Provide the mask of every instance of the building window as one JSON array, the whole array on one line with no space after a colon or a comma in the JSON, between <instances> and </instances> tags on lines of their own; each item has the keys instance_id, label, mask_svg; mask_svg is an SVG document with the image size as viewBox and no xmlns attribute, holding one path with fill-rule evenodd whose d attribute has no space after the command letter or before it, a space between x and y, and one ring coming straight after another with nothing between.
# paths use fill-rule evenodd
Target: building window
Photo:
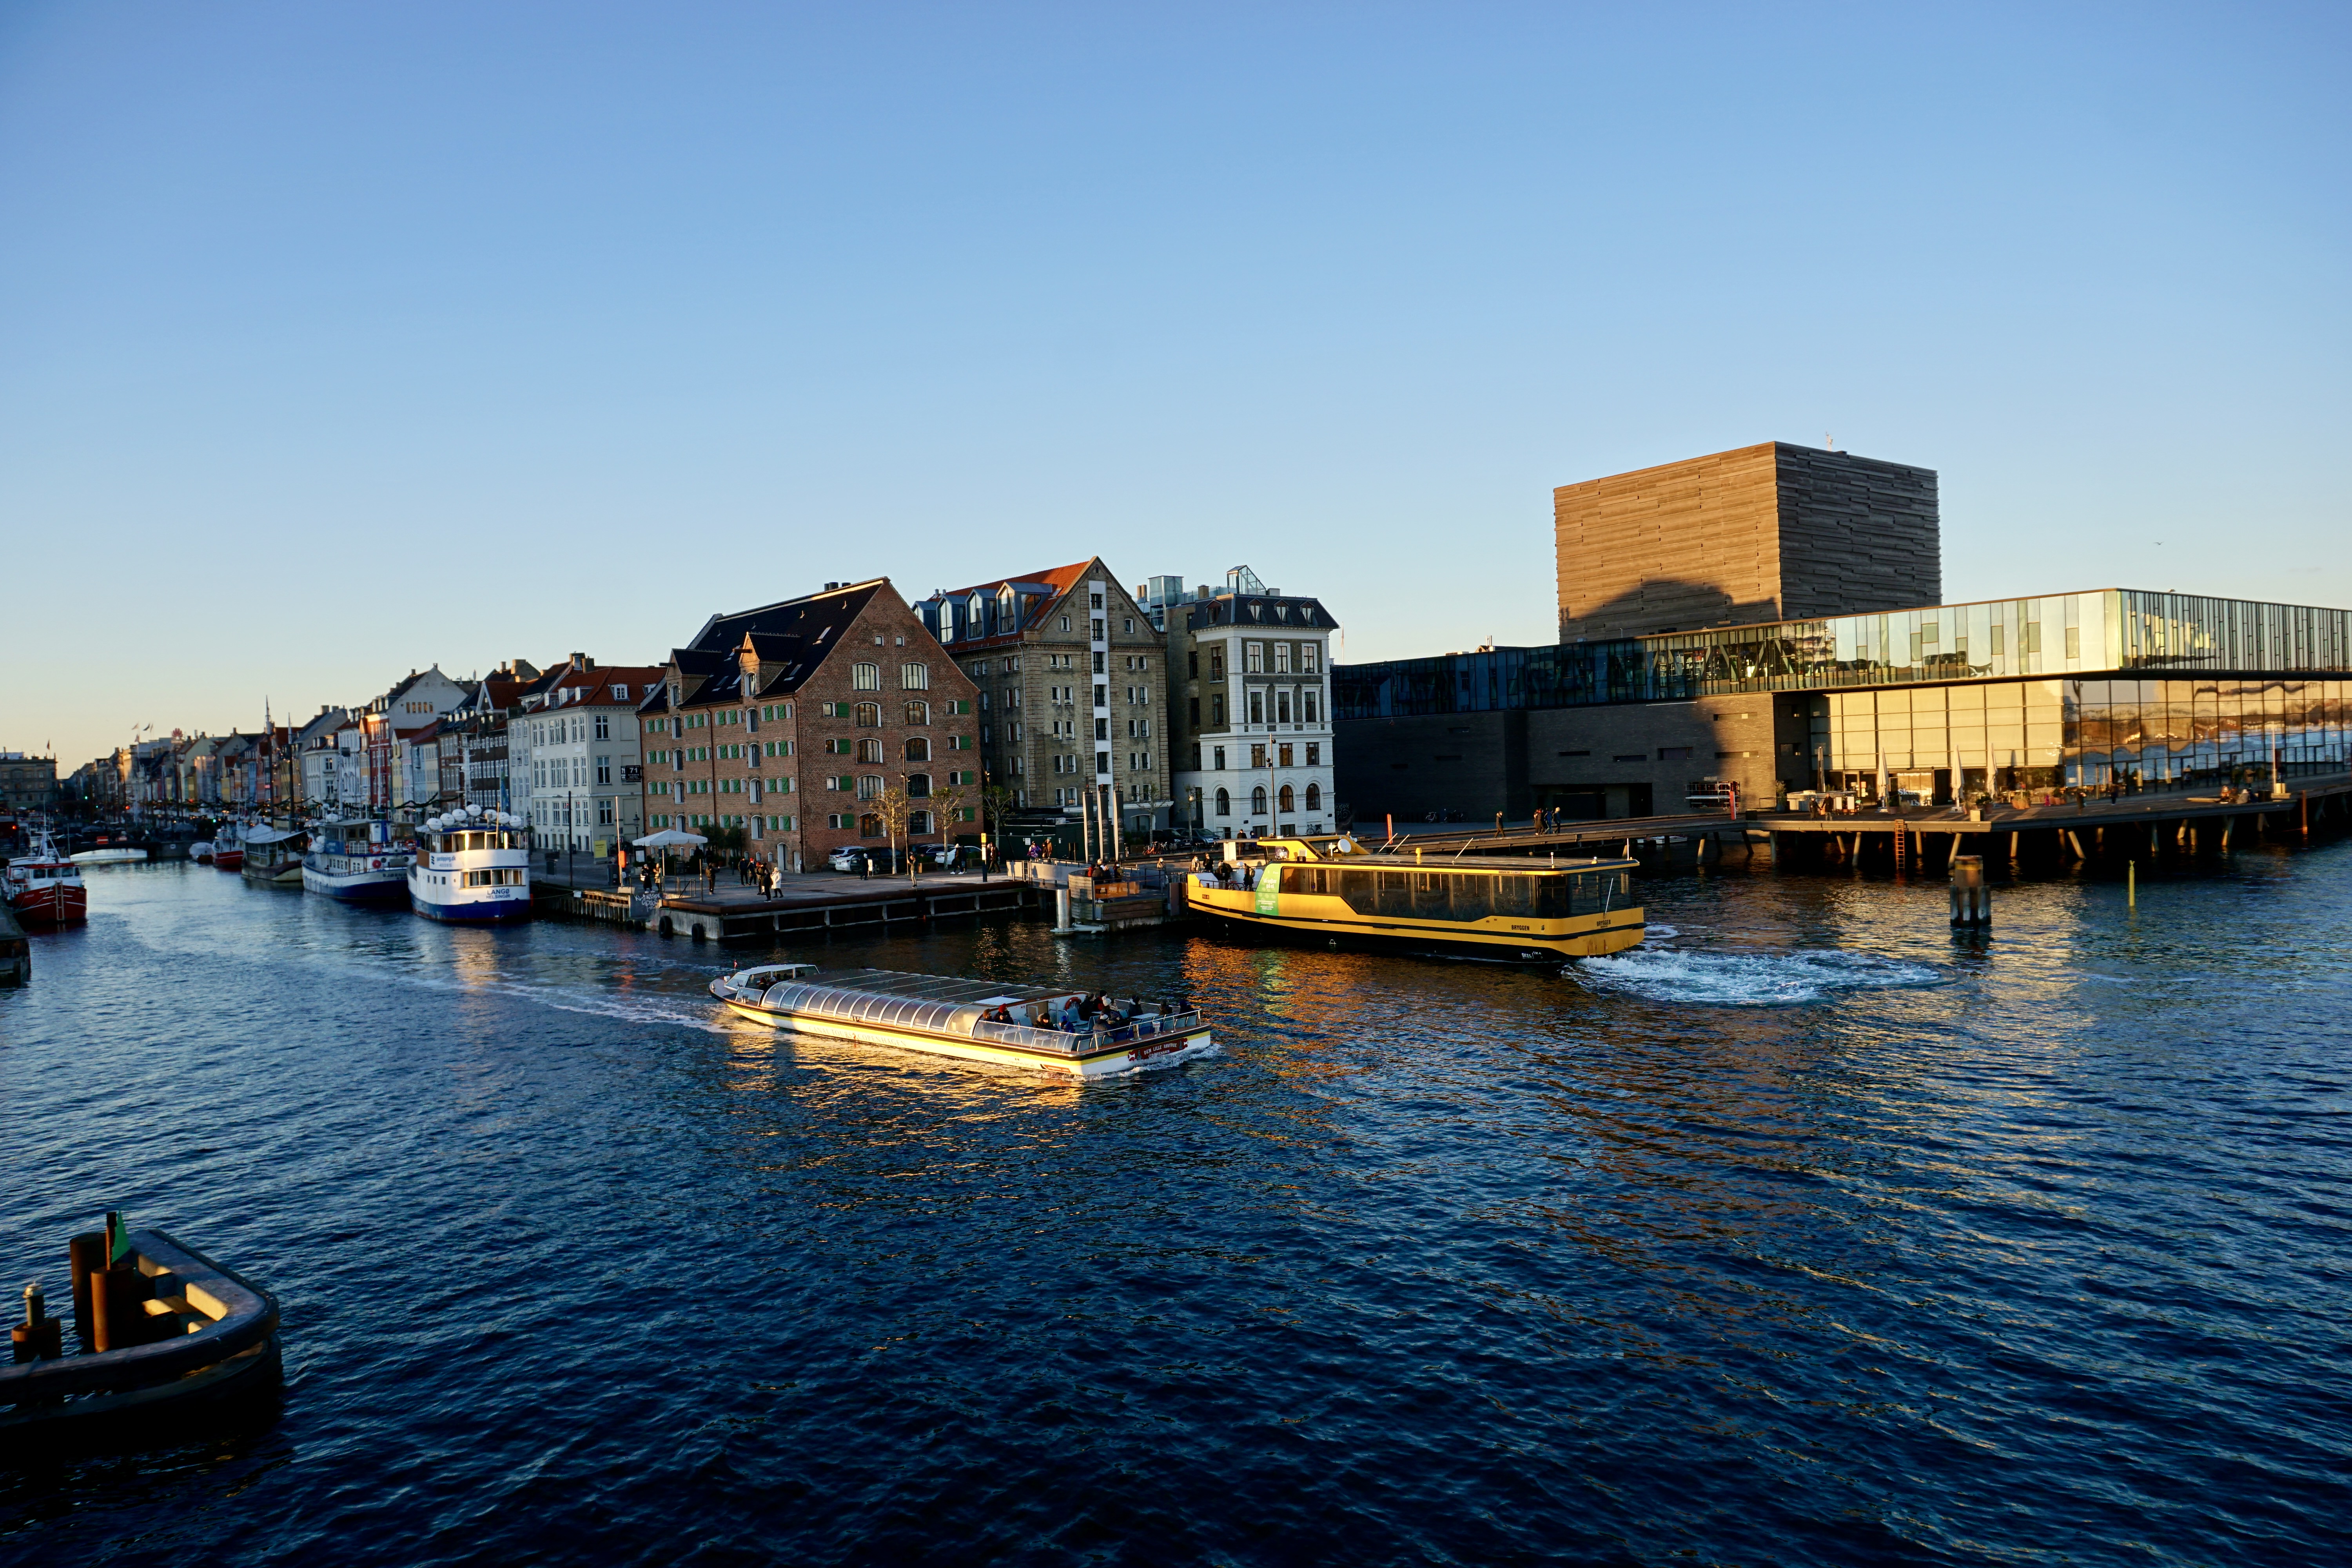
<instances>
[{"instance_id":1,"label":"building window","mask_svg":"<svg viewBox=\"0 0 2352 1568\"><path fill-rule=\"evenodd\" d=\"M1299 644L1299 668L1302 673L1314 674L1319 671L1319 644L1311 641Z\"/></svg>"},{"instance_id":2,"label":"building window","mask_svg":"<svg viewBox=\"0 0 2352 1568\"><path fill-rule=\"evenodd\" d=\"M929 725L930 710L929 703L919 700L910 700L904 705L904 722L910 726Z\"/></svg>"},{"instance_id":3,"label":"building window","mask_svg":"<svg viewBox=\"0 0 2352 1568\"><path fill-rule=\"evenodd\" d=\"M1264 785L1253 787L1250 810L1252 816L1263 816L1266 813L1267 795Z\"/></svg>"},{"instance_id":4,"label":"building window","mask_svg":"<svg viewBox=\"0 0 2352 1568\"><path fill-rule=\"evenodd\" d=\"M599 712L593 719L593 738L600 741L610 739L608 716Z\"/></svg>"},{"instance_id":5,"label":"building window","mask_svg":"<svg viewBox=\"0 0 2352 1568\"><path fill-rule=\"evenodd\" d=\"M1286 688L1276 692L1277 721L1285 723L1292 722L1292 692Z\"/></svg>"},{"instance_id":6,"label":"building window","mask_svg":"<svg viewBox=\"0 0 2352 1568\"><path fill-rule=\"evenodd\" d=\"M1312 767L1319 765L1319 742L1307 742L1305 747L1306 756L1306 765Z\"/></svg>"},{"instance_id":7,"label":"building window","mask_svg":"<svg viewBox=\"0 0 2352 1568\"><path fill-rule=\"evenodd\" d=\"M858 775L856 782L857 797L862 800L877 799L883 788L883 781L878 775Z\"/></svg>"},{"instance_id":8,"label":"building window","mask_svg":"<svg viewBox=\"0 0 2352 1568\"><path fill-rule=\"evenodd\" d=\"M1306 809L1311 813L1321 809L1321 795L1318 784L1309 783L1307 786L1305 793Z\"/></svg>"},{"instance_id":9,"label":"building window","mask_svg":"<svg viewBox=\"0 0 2352 1568\"><path fill-rule=\"evenodd\" d=\"M1660 761L1689 760L1693 753L1693 748L1686 746L1680 747L1662 747L1658 749L1657 756Z\"/></svg>"},{"instance_id":10,"label":"building window","mask_svg":"<svg viewBox=\"0 0 2352 1568\"><path fill-rule=\"evenodd\" d=\"M601 754L595 758L595 782L599 784L608 784L612 783L610 761L608 756Z\"/></svg>"},{"instance_id":11,"label":"building window","mask_svg":"<svg viewBox=\"0 0 2352 1568\"><path fill-rule=\"evenodd\" d=\"M1278 746L1277 754L1278 765L1284 768L1288 768L1294 765L1292 745L1285 743Z\"/></svg>"},{"instance_id":12,"label":"building window","mask_svg":"<svg viewBox=\"0 0 2352 1568\"><path fill-rule=\"evenodd\" d=\"M1256 642L1248 642L1244 645L1244 673L1262 673L1264 669L1264 644Z\"/></svg>"},{"instance_id":13,"label":"building window","mask_svg":"<svg viewBox=\"0 0 2352 1568\"><path fill-rule=\"evenodd\" d=\"M1278 643L1274 646L1275 664L1275 672L1287 675L1290 671L1292 645L1286 643Z\"/></svg>"},{"instance_id":14,"label":"building window","mask_svg":"<svg viewBox=\"0 0 2352 1568\"><path fill-rule=\"evenodd\" d=\"M1279 811L1285 815L1292 814L1296 808L1294 791L1291 785L1286 784L1280 787L1278 797Z\"/></svg>"},{"instance_id":15,"label":"building window","mask_svg":"<svg viewBox=\"0 0 2352 1568\"><path fill-rule=\"evenodd\" d=\"M914 810L908 814L908 833L910 838L918 835L927 835L935 831L930 812L925 810Z\"/></svg>"},{"instance_id":16,"label":"building window","mask_svg":"<svg viewBox=\"0 0 2352 1568\"><path fill-rule=\"evenodd\" d=\"M908 798L928 798L931 793L929 774L924 773L910 773L906 776L906 791Z\"/></svg>"},{"instance_id":17,"label":"building window","mask_svg":"<svg viewBox=\"0 0 2352 1568\"><path fill-rule=\"evenodd\" d=\"M1265 722L1264 692L1260 689L1252 689L1247 694L1248 705L1248 723L1258 724Z\"/></svg>"},{"instance_id":18,"label":"building window","mask_svg":"<svg viewBox=\"0 0 2352 1568\"><path fill-rule=\"evenodd\" d=\"M599 797L597 805L597 822L603 826L612 826L614 820L614 801L612 797Z\"/></svg>"},{"instance_id":19,"label":"building window","mask_svg":"<svg viewBox=\"0 0 2352 1568\"><path fill-rule=\"evenodd\" d=\"M879 703L863 702L856 705L854 721L857 726L866 728L879 728L881 723Z\"/></svg>"},{"instance_id":20,"label":"building window","mask_svg":"<svg viewBox=\"0 0 2352 1568\"><path fill-rule=\"evenodd\" d=\"M879 739L867 738L858 741L858 760L862 763L878 764L883 761L883 743Z\"/></svg>"},{"instance_id":21,"label":"building window","mask_svg":"<svg viewBox=\"0 0 2352 1568\"><path fill-rule=\"evenodd\" d=\"M875 664L862 662L853 665L853 689L859 690L878 690L880 682L880 667Z\"/></svg>"},{"instance_id":22,"label":"building window","mask_svg":"<svg viewBox=\"0 0 2352 1568\"><path fill-rule=\"evenodd\" d=\"M862 837L877 838L884 837L884 828L882 819L878 814L862 814L856 818L857 831Z\"/></svg>"},{"instance_id":23,"label":"building window","mask_svg":"<svg viewBox=\"0 0 2352 1568\"><path fill-rule=\"evenodd\" d=\"M1231 796L1228 789L1220 786L1214 793L1214 814L1220 817L1228 817L1231 814Z\"/></svg>"},{"instance_id":24,"label":"building window","mask_svg":"<svg viewBox=\"0 0 2352 1568\"><path fill-rule=\"evenodd\" d=\"M1301 691L1302 721L1308 723L1320 722L1319 688L1307 688Z\"/></svg>"},{"instance_id":25,"label":"building window","mask_svg":"<svg viewBox=\"0 0 2352 1568\"><path fill-rule=\"evenodd\" d=\"M929 669L926 664L910 662L903 665L901 670L901 684L903 689L915 690L929 689Z\"/></svg>"}]
</instances>

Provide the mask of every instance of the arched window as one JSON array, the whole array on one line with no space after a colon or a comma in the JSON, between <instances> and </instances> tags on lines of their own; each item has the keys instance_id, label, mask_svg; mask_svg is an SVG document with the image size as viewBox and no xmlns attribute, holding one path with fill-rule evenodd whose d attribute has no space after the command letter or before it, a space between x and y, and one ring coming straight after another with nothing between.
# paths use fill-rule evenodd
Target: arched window
<instances>
[{"instance_id":1,"label":"arched window","mask_svg":"<svg viewBox=\"0 0 2352 1568\"><path fill-rule=\"evenodd\" d=\"M1228 817L1231 814L1231 796L1228 789L1221 787L1215 791L1214 807L1215 815L1220 817Z\"/></svg>"},{"instance_id":2,"label":"arched window","mask_svg":"<svg viewBox=\"0 0 2352 1568\"><path fill-rule=\"evenodd\" d=\"M902 689L911 690L928 689L929 684L929 671L927 664L910 663L902 664L901 678Z\"/></svg>"},{"instance_id":3,"label":"arched window","mask_svg":"<svg viewBox=\"0 0 2352 1568\"><path fill-rule=\"evenodd\" d=\"M919 810L910 812L908 816L908 831L909 837L919 835L928 835L935 830L930 812Z\"/></svg>"},{"instance_id":4,"label":"arched window","mask_svg":"<svg viewBox=\"0 0 2352 1568\"><path fill-rule=\"evenodd\" d=\"M918 700L910 700L905 704L905 722L910 726L929 725L930 712L929 703Z\"/></svg>"},{"instance_id":5,"label":"arched window","mask_svg":"<svg viewBox=\"0 0 2352 1568\"><path fill-rule=\"evenodd\" d=\"M884 760L883 742L878 739L866 738L858 741L858 760L862 763L879 765Z\"/></svg>"},{"instance_id":6,"label":"arched window","mask_svg":"<svg viewBox=\"0 0 2352 1568\"><path fill-rule=\"evenodd\" d=\"M880 704L873 702L862 702L856 705L855 721L859 727L877 728L881 726Z\"/></svg>"},{"instance_id":7,"label":"arched window","mask_svg":"<svg viewBox=\"0 0 2352 1568\"><path fill-rule=\"evenodd\" d=\"M1253 816L1265 815L1267 804L1267 793L1263 785L1253 787L1250 811Z\"/></svg>"},{"instance_id":8,"label":"arched window","mask_svg":"<svg viewBox=\"0 0 2352 1568\"><path fill-rule=\"evenodd\" d=\"M857 820L859 837L870 838L879 838L884 837L884 828L881 816L877 814L868 813L860 815Z\"/></svg>"},{"instance_id":9,"label":"arched window","mask_svg":"<svg viewBox=\"0 0 2352 1568\"><path fill-rule=\"evenodd\" d=\"M853 684L855 689L860 690L879 690L880 670L878 664L861 662L853 666Z\"/></svg>"},{"instance_id":10,"label":"arched window","mask_svg":"<svg viewBox=\"0 0 2352 1568\"><path fill-rule=\"evenodd\" d=\"M1292 786L1285 784L1280 787L1278 797L1279 809L1282 814L1288 815L1295 811L1295 797Z\"/></svg>"},{"instance_id":11,"label":"arched window","mask_svg":"<svg viewBox=\"0 0 2352 1568\"><path fill-rule=\"evenodd\" d=\"M909 798L929 798L931 792L931 782L929 773L911 773L906 776L906 793Z\"/></svg>"},{"instance_id":12,"label":"arched window","mask_svg":"<svg viewBox=\"0 0 2352 1568\"><path fill-rule=\"evenodd\" d=\"M924 762L929 759L929 742L925 737L910 737L905 743L904 751L906 760L912 762Z\"/></svg>"},{"instance_id":13,"label":"arched window","mask_svg":"<svg viewBox=\"0 0 2352 1568\"><path fill-rule=\"evenodd\" d=\"M1318 784L1310 783L1307 787L1305 795L1306 809L1310 812L1319 811L1321 807L1321 796Z\"/></svg>"}]
</instances>

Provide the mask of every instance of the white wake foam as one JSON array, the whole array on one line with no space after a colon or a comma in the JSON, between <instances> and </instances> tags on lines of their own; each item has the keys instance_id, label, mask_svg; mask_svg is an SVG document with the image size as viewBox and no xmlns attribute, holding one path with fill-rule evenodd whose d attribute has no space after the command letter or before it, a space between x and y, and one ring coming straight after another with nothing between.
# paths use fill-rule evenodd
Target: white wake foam
<instances>
[{"instance_id":1,"label":"white wake foam","mask_svg":"<svg viewBox=\"0 0 2352 1568\"><path fill-rule=\"evenodd\" d=\"M1944 984L1949 977L1942 968L1870 954L1841 952L1696 952L1640 949L1617 956L1584 960L1568 966L1564 972L1597 994L1631 996L1654 1002L1730 1005L1788 1005L1816 1002L1840 991L1920 987Z\"/></svg>"}]
</instances>

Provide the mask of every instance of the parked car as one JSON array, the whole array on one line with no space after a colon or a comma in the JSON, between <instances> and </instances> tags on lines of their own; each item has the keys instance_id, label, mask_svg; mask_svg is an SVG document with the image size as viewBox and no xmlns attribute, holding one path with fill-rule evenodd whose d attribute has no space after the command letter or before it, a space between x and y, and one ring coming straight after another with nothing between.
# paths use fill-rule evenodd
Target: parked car
<instances>
[{"instance_id":1,"label":"parked car","mask_svg":"<svg viewBox=\"0 0 2352 1568\"><path fill-rule=\"evenodd\" d=\"M828 865L835 872L857 873L863 866L869 866L875 872L887 872L890 865L889 852L884 848L857 846L848 846L835 850L828 858Z\"/></svg>"}]
</instances>

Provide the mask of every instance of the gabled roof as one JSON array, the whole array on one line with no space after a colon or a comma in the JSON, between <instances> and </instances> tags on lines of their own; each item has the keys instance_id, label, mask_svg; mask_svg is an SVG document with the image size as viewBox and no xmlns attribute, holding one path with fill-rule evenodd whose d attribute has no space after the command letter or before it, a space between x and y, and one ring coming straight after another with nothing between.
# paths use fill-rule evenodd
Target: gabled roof
<instances>
[{"instance_id":1,"label":"gabled roof","mask_svg":"<svg viewBox=\"0 0 2352 1568\"><path fill-rule=\"evenodd\" d=\"M681 676L679 707L790 696L816 671L874 597L889 587L888 578L878 578L739 613L710 617L688 647L674 649L671 657ZM740 669L740 656L747 643L767 678L753 690ZM668 710L667 690L640 710L646 713Z\"/></svg>"},{"instance_id":2,"label":"gabled roof","mask_svg":"<svg viewBox=\"0 0 2352 1568\"><path fill-rule=\"evenodd\" d=\"M966 601L974 594L993 597L1009 585L1019 596L1021 625L983 637L965 636L954 641L950 652L959 656L967 649L986 649L1015 644L1023 635L1036 628L1063 599L1077 589L1091 575L1099 574L1107 584L1116 585L1118 581L1097 556L1087 560L1036 573L995 579L954 589L936 591L931 599L946 602Z\"/></svg>"},{"instance_id":3,"label":"gabled roof","mask_svg":"<svg viewBox=\"0 0 2352 1568\"><path fill-rule=\"evenodd\" d=\"M646 686L662 682L666 672L662 667L598 667L578 671L568 665L559 668L547 689L548 706L635 706ZM612 689L616 684L628 689L628 698L617 698Z\"/></svg>"}]
</instances>

